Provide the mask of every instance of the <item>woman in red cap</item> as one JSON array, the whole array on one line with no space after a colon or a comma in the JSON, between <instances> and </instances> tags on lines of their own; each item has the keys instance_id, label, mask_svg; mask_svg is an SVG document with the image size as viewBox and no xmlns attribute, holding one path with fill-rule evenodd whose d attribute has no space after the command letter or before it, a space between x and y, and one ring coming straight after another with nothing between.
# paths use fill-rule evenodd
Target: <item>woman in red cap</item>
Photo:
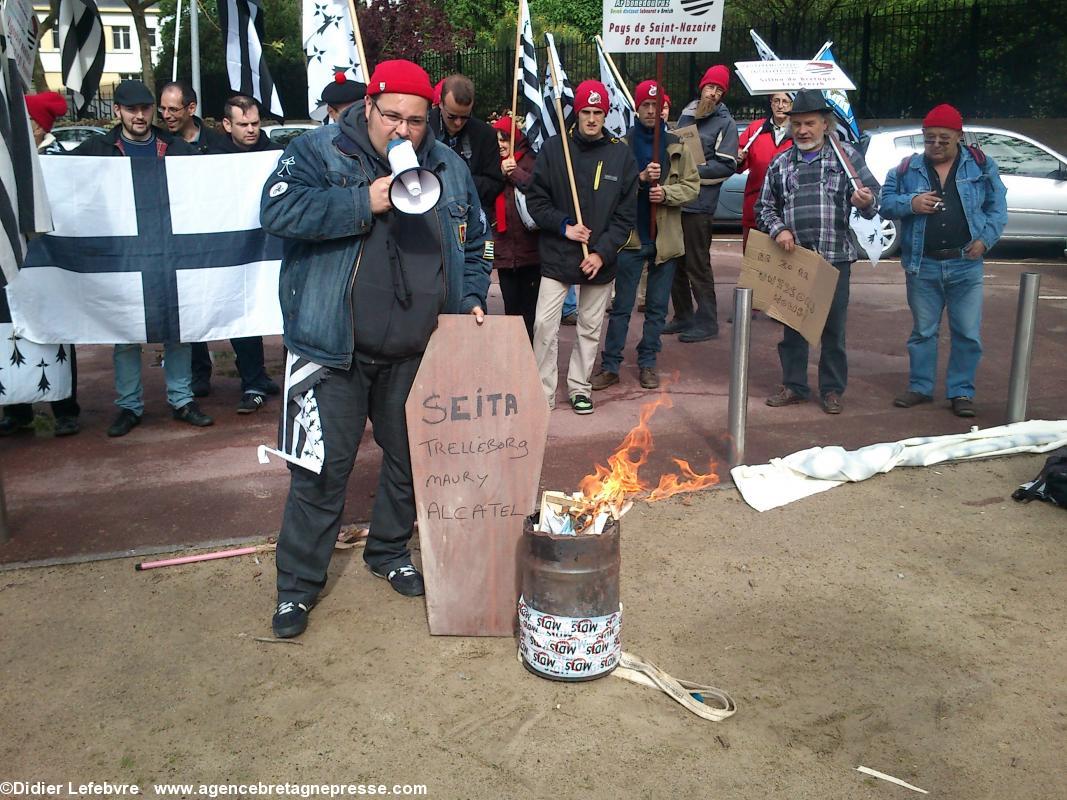
<instances>
[{"instance_id":1,"label":"woman in red cap","mask_svg":"<svg viewBox=\"0 0 1067 800\"><path fill-rule=\"evenodd\" d=\"M26 95L25 100L30 118L32 130L39 154L61 154L65 152L51 132L56 120L67 113L67 104L63 96L55 92L44 92L36 94Z\"/></svg>"},{"instance_id":2,"label":"woman in red cap","mask_svg":"<svg viewBox=\"0 0 1067 800\"><path fill-rule=\"evenodd\" d=\"M500 166L505 178L505 189L496 197L495 218L496 222L494 268L496 269L506 315L522 315L531 342L540 280L540 262L537 231L529 229L532 219L524 220L516 203L516 192L523 193L529 188L535 163L535 158L521 129L515 124L514 154L511 153L512 116L505 116L494 122L500 155Z\"/></svg>"}]
</instances>

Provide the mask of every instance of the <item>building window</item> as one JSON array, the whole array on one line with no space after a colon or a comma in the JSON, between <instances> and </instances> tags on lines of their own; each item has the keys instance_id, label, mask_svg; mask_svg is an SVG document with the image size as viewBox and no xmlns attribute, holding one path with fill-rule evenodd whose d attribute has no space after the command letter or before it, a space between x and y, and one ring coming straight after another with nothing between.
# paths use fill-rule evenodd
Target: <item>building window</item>
<instances>
[{"instance_id":1,"label":"building window","mask_svg":"<svg viewBox=\"0 0 1067 800\"><path fill-rule=\"evenodd\" d=\"M147 31L148 44L151 49L155 49L157 46L157 32L155 28L149 27Z\"/></svg>"},{"instance_id":2,"label":"building window","mask_svg":"<svg viewBox=\"0 0 1067 800\"><path fill-rule=\"evenodd\" d=\"M127 51L131 49L131 45L130 30L129 26L112 26L112 48L117 51Z\"/></svg>"},{"instance_id":3,"label":"building window","mask_svg":"<svg viewBox=\"0 0 1067 800\"><path fill-rule=\"evenodd\" d=\"M50 31L51 37L52 49L56 50L60 50L60 41L59 34L58 25L53 25Z\"/></svg>"}]
</instances>

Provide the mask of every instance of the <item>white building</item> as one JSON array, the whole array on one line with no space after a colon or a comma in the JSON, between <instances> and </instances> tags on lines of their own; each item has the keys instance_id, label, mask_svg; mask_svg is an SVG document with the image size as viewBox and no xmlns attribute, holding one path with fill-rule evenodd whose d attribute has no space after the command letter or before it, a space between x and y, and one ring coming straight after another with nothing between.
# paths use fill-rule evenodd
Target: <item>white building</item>
<instances>
[{"instance_id":1,"label":"white building","mask_svg":"<svg viewBox=\"0 0 1067 800\"><path fill-rule=\"evenodd\" d=\"M123 0L97 0L104 28L106 55L100 84L106 95L110 95L109 89L124 79L143 79L139 47L133 16ZM49 88L58 91L63 91L58 24L42 38L39 49L42 65ZM157 5L145 10L153 66L158 62L160 47L159 35L160 11ZM49 4L35 0L34 9L39 21L43 21L49 13Z\"/></svg>"}]
</instances>

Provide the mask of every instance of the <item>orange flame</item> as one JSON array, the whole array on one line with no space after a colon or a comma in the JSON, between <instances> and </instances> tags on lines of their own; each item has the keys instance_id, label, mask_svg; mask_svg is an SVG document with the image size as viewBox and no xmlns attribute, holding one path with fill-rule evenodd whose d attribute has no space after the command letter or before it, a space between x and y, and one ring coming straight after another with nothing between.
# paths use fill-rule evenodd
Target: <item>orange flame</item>
<instances>
[{"instance_id":1,"label":"orange flame","mask_svg":"<svg viewBox=\"0 0 1067 800\"><path fill-rule=\"evenodd\" d=\"M696 491L720 483L713 460L709 466L710 471L705 474L695 472L685 460L673 458L682 474L670 473L662 475L656 488L649 492L649 485L639 477L639 471L653 451L653 437L647 423L661 406L669 408L674 405L664 389L656 399L641 406L638 423L627 435L616 450L607 460L609 466L595 465L593 473L580 480L579 486L583 494L594 506L597 514L609 507L618 514L627 499L648 492L644 499L650 502L662 500L679 493Z\"/></svg>"}]
</instances>

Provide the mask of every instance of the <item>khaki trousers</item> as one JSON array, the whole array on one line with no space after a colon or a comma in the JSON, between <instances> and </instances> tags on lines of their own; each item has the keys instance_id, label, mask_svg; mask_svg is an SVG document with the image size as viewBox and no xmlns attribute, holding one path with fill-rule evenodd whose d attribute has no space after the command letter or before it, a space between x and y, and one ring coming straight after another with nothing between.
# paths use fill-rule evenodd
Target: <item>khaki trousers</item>
<instances>
[{"instance_id":1,"label":"khaki trousers","mask_svg":"<svg viewBox=\"0 0 1067 800\"><path fill-rule=\"evenodd\" d=\"M595 364L607 305L610 300L614 282L598 285L582 284L578 293L577 341L571 355L567 374L568 398L591 395L590 377ZM558 377L558 337L562 307L570 285L542 276L539 290L534 327L534 352L543 388L550 408L554 408Z\"/></svg>"}]
</instances>

